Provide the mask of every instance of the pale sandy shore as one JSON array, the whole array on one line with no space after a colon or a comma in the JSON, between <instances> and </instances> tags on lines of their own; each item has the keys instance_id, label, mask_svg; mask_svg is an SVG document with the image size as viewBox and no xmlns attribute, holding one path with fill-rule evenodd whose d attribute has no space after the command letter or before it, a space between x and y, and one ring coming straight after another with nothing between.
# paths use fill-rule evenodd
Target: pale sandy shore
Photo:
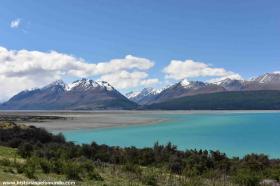
<instances>
[{"instance_id":1,"label":"pale sandy shore","mask_svg":"<svg viewBox=\"0 0 280 186\"><path fill-rule=\"evenodd\" d=\"M0 112L0 116L19 116L17 117L26 116L54 116L63 117L60 119L45 119L38 121L17 121L16 123L28 125L32 125L37 127L41 127L51 131L56 130L62 130L85 129L101 128L116 127L120 127L132 125L155 124L164 120L155 114L145 112L133 111L101 111L87 112L59 111L55 112L51 111L52 112L38 111L12 111L4 112Z\"/></svg>"},{"instance_id":2,"label":"pale sandy shore","mask_svg":"<svg viewBox=\"0 0 280 186\"><path fill-rule=\"evenodd\" d=\"M48 119L28 121L18 121L17 123L36 126L37 127L41 127L51 131L60 130L89 129L99 128L120 127L134 125L140 125L155 124L159 123L168 119L168 118L163 116L175 114L201 114L206 113L216 114L247 113L251 113L280 112L278 111L0 111L0 116L15 116L19 117L24 116L55 116L62 117L59 119Z\"/></svg>"}]
</instances>

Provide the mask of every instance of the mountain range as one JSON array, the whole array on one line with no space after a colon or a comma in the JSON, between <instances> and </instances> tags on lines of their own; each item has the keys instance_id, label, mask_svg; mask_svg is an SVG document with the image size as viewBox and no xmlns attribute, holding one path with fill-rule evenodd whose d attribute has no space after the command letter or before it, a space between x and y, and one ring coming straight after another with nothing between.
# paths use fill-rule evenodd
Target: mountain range
<instances>
[{"instance_id":1,"label":"mountain range","mask_svg":"<svg viewBox=\"0 0 280 186\"><path fill-rule=\"evenodd\" d=\"M131 109L136 108L137 104L129 100L108 83L103 81L96 81L85 79L81 79L70 84L66 84L60 80L52 83L44 87L31 90L25 90L14 96L8 101L0 106L0 109L13 110L82 110L105 109Z\"/></svg>"},{"instance_id":2,"label":"mountain range","mask_svg":"<svg viewBox=\"0 0 280 186\"><path fill-rule=\"evenodd\" d=\"M149 105L163 102L178 98L197 95L223 92L240 91L249 91L272 90L280 90L280 73L267 73L256 78L249 80L245 80L225 79L217 82L211 83L204 82L198 81L188 81L184 79L177 83L164 89L156 91L153 89L143 89L146 91L141 91L140 93L136 94L132 92L128 95L127 95L129 99L141 105ZM146 92L148 90L154 90L152 95Z\"/></svg>"},{"instance_id":3,"label":"mountain range","mask_svg":"<svg viewBox=\"0 0 280 186\"><path fill-rule=\"evenodd\" d=\"M38 88L30 90L26 90L19 93L6 102L0 105L0 109L5 110L89 110L112 109L247 109L254 109L254 103L256 109L280 109L280 102L278 101L280 97L280 73L267 73L258 77L248 80L242 80L226 79L213 83L198 81L192 81L182 80L168 87L161 89L149 88L145 88L141 91L137 92L129 92L124 96L106 81L95 81L86 79L82 79L69 84L67 84L60 80L52 83L42 88Z\"/></svg>"}]
</instances>

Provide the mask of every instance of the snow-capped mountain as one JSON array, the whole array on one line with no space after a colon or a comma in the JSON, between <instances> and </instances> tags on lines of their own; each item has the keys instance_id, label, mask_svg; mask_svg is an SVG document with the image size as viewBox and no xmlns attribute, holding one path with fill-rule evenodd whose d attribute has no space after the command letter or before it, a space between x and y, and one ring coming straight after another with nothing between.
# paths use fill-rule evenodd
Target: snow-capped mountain
<instances>
[{"instance_id":1,"label":"snow-capped mountain","mask_svg":"<svg viewBox=\"0 0 280 186\"><path fill-rule=\"evenodd\" d=\"M8 101L0 106L1 109L30 110L37 109L35 110L46 109L57 109L59 110L68 109L72 110L79 109L79 110L84 109L88 110L93 109L119 109L134 108L138 105L129 100L108 83L104 81L95 81L86 79L82 79L69 84L67 84L60 80L52 83L44 87L31 90L26 90L21 92L13 97Z\"/></svg>"},{"instance_id":2,"label":"snow-capped mountain","mask_svg":"<svg viewBox=\"0 0 280 186\"><path fill-rule=\"evenodd\" d=\"M221 81L213 83L207 83L195 81L191 81L183 80L175 84L169 88L163 91L152 101L143 107L146 109L168 109L174 110L181 109L179 110L192 109L219 109L217 110L226 109L280 109L280 104L279 100L280 94L280 73L267 73L256 78L248 80L243 80L225 79Z\"/></svg>"},{"instance_id":3,"label":"snow-capped mountain","mask_svg":"<svg viewBox=\"0 0 280 186\"><path fill-rule=\"evenodd\" d=\"M265 74L260 76L254 79L253 80L253 81L264 84L280 84L280 73L267 73Z\"/></svg>"},{"instance_id":4,"label":"snow-capped mountain","mask_svg":"<svg viewBox=\"0 0 280 186\"><path fill-rule=\"evenodd\" d=\"M149 88L145 88L141 91L135 92L130 92L126 94L126 97L132 101L133 101L141 105L147 104L152 100L156 97L155 96L159 94L162 90L162 89Z\"/></svg>"},{"instance_id":5,"label":"snow-capped mountain","mask_svg":"<svg viewBox=\"0 0 280 186\"><path fill-rule=\"evenodd\" d=\"M227 90L228 91L240 91L244 88L247 83L247 81L243 80L230 79L229 78L213 83L220 86L221 86Z\"/></svg>"},{"instance_id":6,"label":"snow-capped mountain","mask_svg":"<svg viewBox=\"0 0 280 186\"><path fill-rule=\"evenodd\" d=\"M227 79L214 83L223 87L228 91L243 91L262 90L280 90L280 74L278 73L267 73L265 74L260 76L256 78L252 78L249 80L241 80Z\"/></svg>"},{"instance_id":7,"label":"snow-capped mountain","mask_svg":"<svg viewBox=\"0 0 280 186\"><path fill-rule=\"evenodd\" d=\"M133 109L137 107L137 103L140 105L148 105L163 102L182 97L223 92L228 93L226 92L255 91L275 91L280 90L280 73L268 73L249 80L243 80L225 79L221 81L213 83L209 83L200 81L189 81L185 79L163 89L145 88L141 91L128 93L125 97L106 81L95 81L87 79L83 79L72 82L74 83L67 84L60 80L54 82L42 88L37 88L23 91L14 96L7 102L0 104L0 109L12 109L17 110L24 109L28 110L37 109L55 109L59 110L68 109L72 110L77 109L79 110L84 109Z\"/></svg>"},{"instance_id":8,"label":"snow-capped mountain","mask_svg":"<svg viewBox=\"0 0 280 186\"><path fill-rule=\"evenodd\" d=\"M172 99L181 97L185 96L189 96L199 94L205 94L209 93L222 92L226 90L222 87L221 86L209 83L207 83L199 81L188 81L185 79L167 88L162 91L157 95L156 94L155 98L148 104L155 103L166 101Z\"/></svg>"},{"instance_id":9,"label":"snow-capped mountain","mask_svg":"<svg viewBox=\"0 0 280 186\"><path fill-rule=\"evenodd\" d=\"M83 79L75 81L72 83L65 85L65 89L66 91L77 90L84 90L84 91L97 88L102 88L107 91L111 91L115 90L108 82L102 81L95 81L87 79Z\"/></svg>"}]
</instances>

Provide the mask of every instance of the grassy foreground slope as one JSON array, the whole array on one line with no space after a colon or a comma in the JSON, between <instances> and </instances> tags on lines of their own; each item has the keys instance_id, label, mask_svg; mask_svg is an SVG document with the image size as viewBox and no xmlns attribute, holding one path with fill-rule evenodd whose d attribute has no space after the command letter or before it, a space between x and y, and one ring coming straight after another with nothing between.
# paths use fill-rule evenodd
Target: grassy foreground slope
<instances>
[{"instance_id":1,"label":"grassy foreground slope","mask_svg":"<svg viewBox=\"0 0 280 186\"><path fill-rule=\"evenodd\" d=\"M240 92L224 92L198 95L185 97L174 99L164 102L152 104L145 107L147 109L152 109L175 110L280 110L280 91L242 91Z\"/></svg>"},{"instance_id":2,"label":"grassy foreground slope","mask_svg":"<svg viewBox=\"0 0 280 186\"><path fill-rule=\"evenodd\" d=\"M3 181L10 181L8 182L17 181L68 181L73 180L76 184L74 185L91 186L98 185L102 186L109 185L107 186L114 185L124 186L129 185L174 185L218 185L237 185L226 181L213 179L213 180L195 178L189 179L175 174L171 174L168 170L154 167L150 167L127 165L101 164L95 164L95 170L98 176L94 178L89 178L81 180L79 179L70 179L67 174L50 173L46 173L42 170L40 166L36 167L33 174L29 175L26 171L21 172L20 167L25 165L30 160L21 158L17 153L17 149L0 146L0 184L1 186ZM32 162L41 160L32 158Z\"/></svg>"},{"instance_id":3,"label":"grassy foreground slope","mask_svg":"<svg viewBox=\"0 0 280 186\"><path fill-rule=\"evenodd\" d=\"M0 123L0 184L4 181L34 180L41 181L67 181L72 180L76 182L76 185L119 185L123 186L128 185L165 185L208 186L212 185L221 186L230 186L237 185L254 186L259 185L264 179L270 179L276 182L280 182L280 160L274 160L270 159L265 155L250 154L242 158L228 158L225 154L218 151L194 150L179 151L176 147L170 143L163 145L155 143L154 147L140 149L133 147L122 148L96 144L94 141L90 144L77 145L71 142L66 142L62 134L56 135L52 134L43 129L21 125L17 125L11 122Z\"/></svg>"},{"instance_id":4,"label":"grassy foreground slope","mask_svg":"<svg viewBox=\"0 0 280 186\"><path fill-rule=\"evenodd\" d=\"M10 162L15 162L15 161L19 162L24 163L24 159L20 158L20 157L17 153L17 149L6 147L0 146L0 186L2 183L2 181L13 181L28 180L28 178L23 175L19 174L15 174L14 170L10 166Z\"/></svg>"}]
</instances>

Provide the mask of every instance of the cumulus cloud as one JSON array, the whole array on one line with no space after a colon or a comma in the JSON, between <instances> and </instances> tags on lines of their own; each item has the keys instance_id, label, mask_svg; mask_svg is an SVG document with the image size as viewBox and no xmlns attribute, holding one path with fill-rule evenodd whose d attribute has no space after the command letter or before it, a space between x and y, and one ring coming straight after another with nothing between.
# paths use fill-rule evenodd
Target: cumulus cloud
<instances>
[{"instance_id":1,"label":"cumulus cloud","mask_svg":"<svg viewBox=\"0 0 280 186\"><path fill-rule=\"evenodd\" d=\"M26 78L15 78L17 77L12 78L8 78L2 75L0 75L0 84L1 88L0 95L0 103L6 100L16 93L27 88L31 88L37 86L38 84L34 81L30 79Z\"/></svg>"},{"instance_id":2,"label":"cumulus cloud","mask_svg":"<svg viewBox=\"0 0 280 186\"><path fill-rule=\"evenodd\" d=\"M147 59L135 57L131 55L127 55L122 59L114 59L107 62L103 62L95 64L88 63L84 60L73 56L56 52L57 51L45 52L22 50L17 51L11 50L7 50L6 48L0 47L0 58L1 66L0 73L10 77L17 76L15 77L24 76L31 76L36 75L36 72L40 74L45 72L52 73L56 75L69 75L79 77L83 77L97 75L114 72L125 69L134 69L147 70L153 66L153 62Z\"/></svg>"},{"instance_id":3,"label":"cumulus cloud","mask_svg":"<svg viewBox=\"0 0 280 186\"><path fill-rule=\"evenodd\" d=\"M123 89L136 87L141 85L142 86L147 86L158 83L159 81L159 80L155 78L151 79L148 79L148 75L146 72L138 71L129 72L127 71L120 71L122 72L118 72L104 75L100 77L100 80L103 80L109 82L115 87L118 88Z\"/></svg>"},{"instance_id":4,"label":"cumulus cloud","mask_svg":"<svg viewBox=\"0 0 280 186\"><path fill-rule=\"evenodd\" d=\"M169 64L169 65L165 67L163 71L165 74L165 78L167 79L171 79L178 80L186 78L209 77L230 78L234 78L241 79L240 75L231 71L226 70L223 68L216 68L212 67L209 65L201 62L197 62L192 60L187 60L183 61L177 60L172 60Z\"/></svg>"},{"instance_id":5,"label":"cumulus cloud","mask_svg":"<svg viewBox=\"0 0 280 186\"><path fill-rule=\"evenodd\" d=\"M20 25L21 21L22 20L18 18L16 19L11 21L10 26L12 28L18 28Z\"/></svg>"},{"instance_id":6,"label":"cumulus cloud","mask_svg":"<svg viewBox=\"0 0 280 186\"><path fill-rule=\"evenodd\" d=\"M91 76L104 77L109 80L111 76L115 76L120 72L121 76L118 80L119 84L115 83L116 85L123 84L128 84L125 86L123 85L119 87L127 87L131 85L135 86L136 82L142 84L147 84L152 82L152 80L148 79L148 75L145 71L151 68L154 64L151 60L130 55L128 55L120 59L113 59L106 62L94 63L89 63L83 59L74 56L53 51L47 52L23 50L9 50L3 47L0 47L0 81L1 87L0 96L0 100L6 99L16 93L24 89L42 86L54 80L70 77L74 77L78 78ZM130 72L128 71L138 70L140 72ZM127 78L124 72L127 72ZM120 82L123 80L129 82Z\"/></svg>"}]
</instances>

